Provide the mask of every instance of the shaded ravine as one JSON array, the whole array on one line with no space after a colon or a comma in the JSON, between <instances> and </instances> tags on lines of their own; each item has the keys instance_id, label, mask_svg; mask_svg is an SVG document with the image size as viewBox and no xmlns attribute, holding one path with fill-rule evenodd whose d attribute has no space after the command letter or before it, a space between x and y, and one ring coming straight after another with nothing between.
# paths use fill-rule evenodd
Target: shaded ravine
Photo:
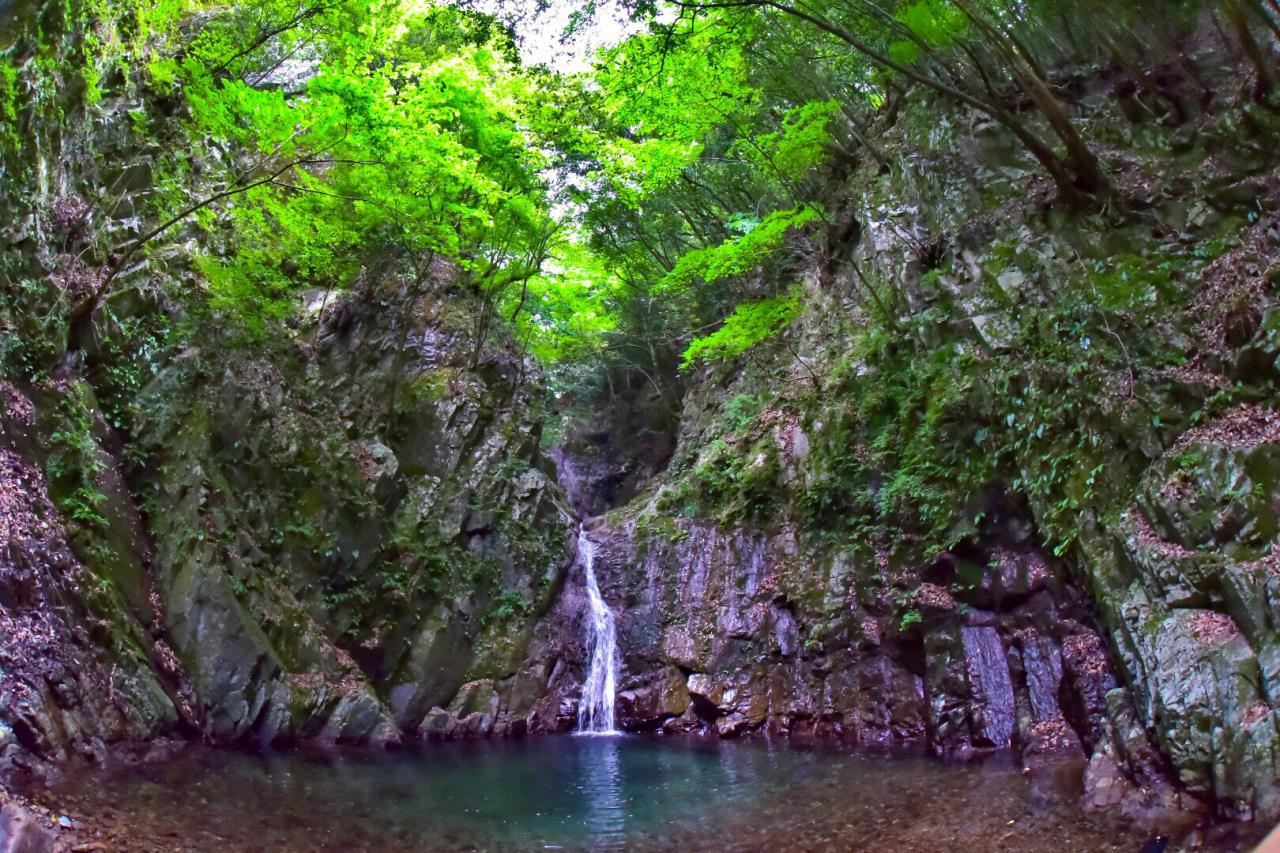
<instances>
[{"instance_id":1,"label":"shaded ravine","mask_svg":"<svg viewBox=\"0 0 1280 853\"><path fill-rule=\"evenodd\" d=\"M972 755L1012 744L1038 773L1046 750L1090 761L1088 797L1099 808L1187 806L1168 782L1181 768L1199 795L1239 814L1274 814L1276 617L1275 549L1265 564L1185 492L1192 481L1208 507L1230 495L1247 472L1263 472L1259 494L1273 495L1276 443L1192 430L1178 442L1197 451L1155 458L1138 505L1108 530L1086 531L1083 556L1071 567L1049 559L1035 539L991 532L928 565L900 566L902 602L874 601L879 556L782 530L692 520L678 511L641 520L635 511L579 537L586 592L544 620L563 584L562 564L521 556L540 543L553 553L573 528L539 462L538 426L503 414L529 407L489 405L521 392L491 361L482 375L449 353L468 351L463 331L413 327L424 356L412 365L417 386L431 393L403 417L398 439L384 434L380 415L302 448L315 455L294 481L275 462L295 436L321 435L313 412L354 412L353 400L385 398L386 370L365 357L409 336L383 326L379 303L350 299L335 322L311 334L315 387L245 360L208 375L182 357L143 396L157 414L135 449L153 449L137 491L158 495L150 521L160 550L143 573L112 559L91 568L105 583L74 587L77 568L61 534L35 537L21 548L13 612L42 628L61 612L43 604L65 596L76 604L73 629L115 627L94 646L31 644L32 659L51 671L5 672L31 689L10 729L0 725L0 745L56 759L184 729L225 740L361 740L376 743L432 737L481 737L582 728L835 736L854 743L927 744L941 755ZM368 583L382 555L430 569L441 554L483 556L501 567L503 599L465 586L429 606ZM789 484L814 473L825 412L753 424ZM47 430L5 415L0 430L23 434L6 480L35 507ZM335 557L323 562L296 541L284 552L271 546L282 507L317 506L298 530L336 531ZM698 420L706 421L754 388L708 384L690 394ZM393 534L427 518L448 535L403 554ZM54 403L23 386L11 399L46 418ZM600 513L645 488L620 475ZM1243 530L1273 523L1275 504L1258 503ZM711 434L681 438L690 449L706 448ZM126 467L99 447L114 479ZM531 532L523 544L494 519ZM559 649L540 635L573 634ZM523 659L518 644L536 633L538 640ZM1011 518L1007 529L1031 529L1027 519ZM41 638L40 632L13 630L10 638ZM389 283L378 299L402 301ZM521 462L514 479L500 458ZM90 590L122 590L120 602ZM113 106L102 126L127 115ZM0 3L9 14L32 3ZM41 505L32 519L57 518ZM615 474L634 467L608 460Z\"/></svg>"}]
</instances>

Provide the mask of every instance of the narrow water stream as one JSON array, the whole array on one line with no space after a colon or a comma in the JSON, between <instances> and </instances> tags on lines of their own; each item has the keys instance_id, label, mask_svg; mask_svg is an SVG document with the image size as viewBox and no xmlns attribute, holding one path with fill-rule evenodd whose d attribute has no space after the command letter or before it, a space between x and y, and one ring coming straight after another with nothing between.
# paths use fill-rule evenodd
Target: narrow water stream
<instances>
[{"instance_id":1,"label":"narrow water stream","mask_svg":"<svg viewBox=\"0 0 1280 853\"><path fill-rule=\"evenodd\" d=\"M615 700L620 662L616 639L615 616L602 596L595 573L596 544L588 537L585 525L580 526L578 537L578 555L583 568L589 604L589 612L585 621L587 635L585 639L589 652L588 667L578 711L578 730L579 734L613 735L618 733L615 727Z\"/></svg>"}]
</instances>

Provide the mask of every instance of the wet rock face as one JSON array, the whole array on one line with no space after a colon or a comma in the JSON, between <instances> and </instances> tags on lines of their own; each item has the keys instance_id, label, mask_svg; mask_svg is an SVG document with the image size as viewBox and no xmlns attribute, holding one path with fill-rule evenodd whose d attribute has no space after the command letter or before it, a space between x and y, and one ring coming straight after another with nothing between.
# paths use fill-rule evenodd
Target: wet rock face
<instances>
[{"instance_id":1,"label":"wet rock face","mask_svg":"<svg viewBox=\"0 0 1280 853\"><path fill-rule=\"evenodd\" d=\"M181 683L158 666L158 651L148 631L114 590L101 588L68 544L66 527L50 500L44 474L31 462L39 455L34 405L16 387L0 381L0 520L0 701L0 775L25 751L55 758L100 755L108 741L146 737L178 723Z\"/></svg>"},{"instance_id":2,"label":"wet rock face","mask_svg":"<svg viewBox=\"0 0 1280 853\"><path fill-rule=\"evenodd\" d=\"M853 580L861 570L844 555L807 543L793 530L768 533L683 522L656 532L632 520L593 532L600 545L596 563L605 599L618 609L623 675L618 707L621 725L632 730L707 730L729 738L760 731L806 735L835 735L866 744L925 743L938 753L952 755L1015 746L1043 755L1084 754L1082 743L1097 741L1106 710L1099 696L1115 684L1099 636L1083 623L1079 595L1041 553L1001 548L969 557L989 561L1000 586L967 585L955 579L921 584L914 602L918 621L897 625L888 594L869 601ZM936 567L923 567L916 576L942 579Z\"/></svg>"},{"instance_id":3,"label":"wet rock face","mask_svg":"<svg viewBox=\"0 0 1280 853\"><path fill-rule=\"evenodd\" d=\"M41 825L35 815L27 812L15 803L2 803L0 807L0 853L50 853L56 849L57 840L47 826Z\"/></svg>"},{"instance_id":4,"label":"wet rock face","mask_svg":"<svg viewBox=\"0 0 1280 853\"><path fill-rule=\"evenodd\" d=\"M999 632L991 625L962 626L960 630L966 673L976 707L973 714L972 741L975 745L1002 748L1011 745L1014 732L1014 694L1003 642ZM1028 678L1028 688L1037 684L1033 679Z\"/></svg>"},{"instance_id":5,"label":"wet rock face","mask_svg":"<svg viewBox=\"0 0 1280 853\"><path fill-rule=\"evenodd\" d=\"M600 515L635 498L665 466L674 451L678 425L672 402L654 390L647 380L636 386L636 378L628 374L607 400L597 401L587 422L577 424L559 445L551 449L549 456L554 463L558 480L575 512L584 518Z\"/></svg>"},{"instance_id":6,"label":"wet rock face","mask_svg":"<svg viewBox=\"0 0 1280 853\"><path fill-rule=\"evenodd\" d=\"M604 597L618 609L624 676L619 701L621 723L632 730L705 730L730 738L756 731L836 734L863 742L922 742L941 755L1014 747L1032 769L1044 758L1074 756L1085 766L1086 802L1142 815L1174 809L1216 808L1220 814L1248 818L1280 814L1276 765L1280 575L1274 552L1280 514L1280 424L1269 410L1245 407L1188 433L1152 465L1134 507L1112 528L1092 527L1083 535L1080 560L1074 567L1046 556L1025 520L1009 519L930 565L898 570L889 590L867 581L884 567L807 538L804 531L784 525L771 531L652 516L652 509L634 504L597 530ZM894 589L912 591L906 603L893 603Z\"/></svg>"},{"instance_id":7,"label":"wet rock face","mask_svg":"<svg viewBox=\"0 0 1280 853\"><path fill-rule=\"evenodd\" d=\"M171 228L140 274L121 286L70 354L59 330L27 334L48 293L0 305L5 376L54 375L31 388L0 384L0 702L0 754L56 758L166 731L221 740L391 742L414 733L433 706L449 706L462 684L489 678L521 717L545 691L550 670L522 663L535 624L558 591L569 521L539 448L540 422L529 413L540 392L536 375L497 334L476 348L465 296L443 264L431 270L429 291L412 300L395 265L376 258L342 298L327 293L288 322L295 331L262 346L229 343L212 323L182 352L157 349L129 380L112 416L105 398L119 364L107 350L138 348L122 327L163 328L181 311L165 294L189 292L193 232ZM32 88L19 148L4 151L0 254L7 274L65 289L56 299L76 301L98 273L73 259L90 253L82 227L92 200L114 186L111 209L92 211L119 246L148 228L157 149L184 138L175 103L156 101L145 135L137 132L138 76L114 74L90 120L78 86L61 86L63 63L81 61L80 33L63 33L60 11L46 36L49 62L23 62L21 89ZM57 434L71 435L89 461L85 488L94 503L77 523L66 503L67 483L43 482ZM202 174L200 146L193 146L193 170ZM39 364L11 356L40 350ZM120 22L106 17L100 35Z\"/></svg>"},{"instance_id":8,"label":"wet rock face","mask_svg":"<svg viewBox=\"0 0 1280 853\"><path fill-rule=\"evenodd\" d=\"M701 729L732 737L759 730L838 733L866 741L922 741L942 755L1013 746L1032 769L1041 756L1069 754L1088 764L1089 801L1134 811L1209 808L1224 817L1280 818L1277 697L1280 693L1280 418L1262 385L1274 380L1277 358L1274 238L1260 224L1242 236L1244 254L1257 256L1237 275L1238 251L1205 268L1195 304L1211 373L1188 369L1150 391L1160 412L1154 427L1129 421L1119 425L1130 467L1118 505L1080 508L1078 537L1064 559L1051 559L1036 530L1053 510L1012 493L973 496L989 516L976 533L927 565L898 565L865 543L833 541L829 531L808 528L806 502L827 496L799 489L838 461L846 481L873 495L887 476L856 443L884 438L865 432L841 433L840 447L822 447L822 433L853 407L790 397L791 412L767 402L779 396L774 378L711 371L688 390L672 466L652 495L609 513L602 562L606 599L617 606L625 664L623 724L636 729ZM1227 385L1214 371L1243 381L1254 401L1216 409L1201 391ZM689 698L683 711L660 702L670 670L681 672ZM913 535L907 518L889 537L902 547ZM1227 316L1243 304L1250 322L1238 329ZM755 468L766 471L764 497L753 490ZM1021 273L1000 286L1031 287ZM813 317L801 337L827 329ZM746 418L743 400L764 409Z\"/></svg>"},{"instance_id":9,"label":"wet rock face","mask_svg":"<svg viewBox=\"0 0 1280 853\"><path fill-rule=\"evenodd\" d=\"M1112 702L1109 717L1112 735L1123 742L1117 752L1135 769L1156 764L1149 755L1160 754L1181 784L1235 816L1272 818L1280 814L1279 768L1274 747L1280 730L1275 697L1280 671L1280 579L1275 550L1280 488L1280 421L1271 411L1244 405L1184 434L1148 471L1140 495L1115 529L1096 532L1086 543L1086 561L1117 649L1123 682L1132 689L1132 706ZM1134 731L1149 733L1155 747L1125 748L1123 740Z\"/></svg>"},{"instance_id":10,"label":"wet rock face","mask_svg":"<svg viewBox=\"0 0 1280 853\"><path fill-rule=\"evenodd\" d=\"M142 475L141 491L152 494L158 589L168 615L167 635L200 697L202 730L215 739L300 740L388 743L421 733L439 735L442 723L432 709L466 705L458 715L459 734L495 734L505 729L496 716L523 717L546 688L546 672L522 664L534 623L558 590L568 519L538 453L537 423L522 417L533 389L500 346L474 361L466 330L448 318L441 294L405 295L392 280L329 307L300 369L245 357L212 376L199 356L175 361L144 392L153 406L141 440L158 464ZM501 706L491 711L470 708L464 692L489 683ZM437 270L442 289L449 270Z\"/></svg>"},{"instance_id":11,"label":"wet rock face","mask_svg":"<svg viewBox=\"0 0 1280 853\"><path fill-rule=\"evenodd\" d=\"M497 343L474 366L465 332L439 313L442 302L425 295L411 316L393 311L405 302L392 277L381 289L331 305L313 348L287 366L244 351L214 367L196 351L177 355L140 394L143 418L131 453L148 461L133 471L111 452L106 429L89 437L101 461L96 485L106 495L103 524L79 527L72 543L40 477L50 425L43 418L66 388L0 389L0 520L7 545L0 553L0 664L0 725L14 743L0 747L55 758L177 728L219 741L392 743L418 734L432 708L452 708L463 685L491 684L498 708L461 714L459 733L490 735L522 730L548 689L551 667L524 663L538 618L550 607L561 585L569 518L538 448L538 422L522 416L536 388ZM412 323L431 344L399 356L400 322ZM145 521L133 496L146 496Z\"/></svg>"}]
</instances>

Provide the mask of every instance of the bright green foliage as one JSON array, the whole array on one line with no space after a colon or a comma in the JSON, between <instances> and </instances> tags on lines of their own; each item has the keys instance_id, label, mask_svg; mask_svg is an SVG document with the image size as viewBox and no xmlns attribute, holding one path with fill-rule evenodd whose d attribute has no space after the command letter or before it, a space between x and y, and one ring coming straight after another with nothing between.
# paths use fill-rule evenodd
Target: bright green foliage
<instances>
[{"instance_id":1,"label":"bright green foliage","mask_svg":"<svg viewBox=\"0 0 1280 853\"><path fill-rule=\"evenodd\" d=\"M757 107L759 94L749 83L745 33L714 27L698 27L681 33L676 47L662 34L638 36L603 54L595 75L602 89L601 108L616 125L627 128L626 133L601 135L594 140L602 159L600 177L608 179L612 188L633 206L641 204L645 196L670 186L704 153L706 136L722 123L736 121Z\"/></svg>"},{"instance_id":2,"label":"bright green foliage","mask_svg":"<svg viewBox=\"0 0 1280 853\"><path fill-rule=\"evenodd\" d=\"M788 181L798 180L824 163L832 140L830 126L839 111L839 103L833 99L807 103L788 112L779 130L760 135L747 142L740 142L733 150L762 172L773 172L781 179Z\"/></svg>"},{"instance_id":3,"label":"bright green foliage","mask_svg":"<svg viewBox=\"0 0 1280 853\"><path fill-rule=\"evenodd\" d=\"M85 527L102 527L107 523L102 513L107 499L98 487L97 479L104 466L93 432L93 396L85 383L76 383L68 386L66 393L57 400L52 413L56 426L51 435L46 467L51 496L68 518Z\"/></svg>"},{"instance_id":4,"label":"bright green foliage","mask_svg":"<svg viewBox=\"0 0 1280 853\"><path fill-rule=\"evenodd\" d=\"M572 124L546 113L541 120L556 143L559 167L568 176L565 193L582 232L612 275L605 301L612 316L602 347L590 356L610 370L634 371L675 394L677 369L696 332L719 322L738 304L779 288L768 276L791 238L825 216L819 196L821 168L845 145L846 118L830 92L801 73L784 72L761 59L762 52L783 50L797 68L814 69L814 61L780 40L759 19L731 13L711 12L642 33L602 53L589 81L560 81L543 91L548 103L574 118Z\"/></svg>"},{"instance_id":5,"label":"bright green foliage","mask_svg":"<svg viewBox=\"0 0 1280 853\"><path fill-rule=\"evenodd\" d=\"M578 242L565 241L553 251L545 272L531 279L525 291L508 295L512 310L523 308L517 315L519 334L531 354L545 363L554 364L588 359L607 345L606 336L616 328L616 317L610 312L609 301L617 289L617 283L600 257Z\"/></svg>"},{"instance_id":6,"label":"bright green foliage","mask_svg":"<svg viewBox=\"0 0 1280 853\"><path fill-rule=\"evenodd\" d=\"M735 357L783 332L795 319L803 309L802 293L798 287L786 295L759 301L739 304L718 330L709 335L695 339L683 354L682 366L686 369L698 361L706 362Z\"/></svg>"},{"instance_id":7,"label":"bright green foliage","mask_svg":"<svg viewBox=\"0 0 1280 853\"><path fill-rule=\"evenodd\" d=\"M538 273L556 225L549 216L538 171L543 162L526 129L527 82L509 59L509 50L466 14L444 7L351 1L326 7L268 4L214 19L201 33L177 70L163 64L153 69L162 82L176 73L188 100L194 135L217 138L252 152L256 162L231 168L227 185L244 188L227 207L238 249L232 255L207 257L201 265L209 282L211 311L228 312L252 335L261 335L293 311L297 287L340 288L355 282L361 268L386 255L400 255L423 274L431 258L446 258L469 274L487 299L501 299L507 287ZM296 50L308 59L304 98L286 87L258 85L274 69L274 56ZM166 194L171 211L189 202L186 176L180 173ZM285 35L255 48L263 33L283 29ZM211 210L201 210L201 225L212 227Z\"/></svg>"},{"instance_id":8,"label":"bright green foliage","mask_svg":"<svg viewBox=\"0 0 1280 853\"><path fill-rule=\"evenodd\" d=\"M905 6L897 13L896 18L909 33L909 37L894 41L890 47L890 53L893 58L905 64L914 63L920 59L925 49L949 47L957 42L967 29L968 22L961 10L947 0L918 0Z\"/></svg>"},{"instance_id":9,"label":"bright green foliage","mask_svg":"<svg viewBox=\"0 0 1280 853\"><path fill-rule=\"evenodd\" d=\"M712 248L693 250L682 256L675 266L656 286L657 292L688 287L699 279L709 283L723 279L748 274L759 267L781 248L790 229L800 227L818 217L820 213L812 208L802 208L771 213L742 236Z\"/></svg>"}]
</instances>

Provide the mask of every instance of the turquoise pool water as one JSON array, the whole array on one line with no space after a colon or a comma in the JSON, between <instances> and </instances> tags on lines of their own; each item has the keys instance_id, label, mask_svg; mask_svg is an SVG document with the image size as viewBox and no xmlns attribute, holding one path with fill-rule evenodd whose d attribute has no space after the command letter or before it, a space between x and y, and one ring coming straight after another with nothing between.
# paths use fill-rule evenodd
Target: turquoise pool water
<instances>
[{"instance_id":1,"label":"turquoise pool water","mask_svg":"<svg viewBox=\"0 0 1280 853\"><path fill-rule=\"evenodd\" d=\"M1151 832L1077 808L1078 766L1031 778L1005 755L980 764L952 765L912 756L878 756L764 740L728 741L651 737L563 737L434 745L385 755L366 751L294 752L265 756L196 747L164 763L77 773L40 797L75 819L85 837L109 840L109 849L337 851L482 850L958 850L1138 851Z\"/></svg>"}]
</instances>

